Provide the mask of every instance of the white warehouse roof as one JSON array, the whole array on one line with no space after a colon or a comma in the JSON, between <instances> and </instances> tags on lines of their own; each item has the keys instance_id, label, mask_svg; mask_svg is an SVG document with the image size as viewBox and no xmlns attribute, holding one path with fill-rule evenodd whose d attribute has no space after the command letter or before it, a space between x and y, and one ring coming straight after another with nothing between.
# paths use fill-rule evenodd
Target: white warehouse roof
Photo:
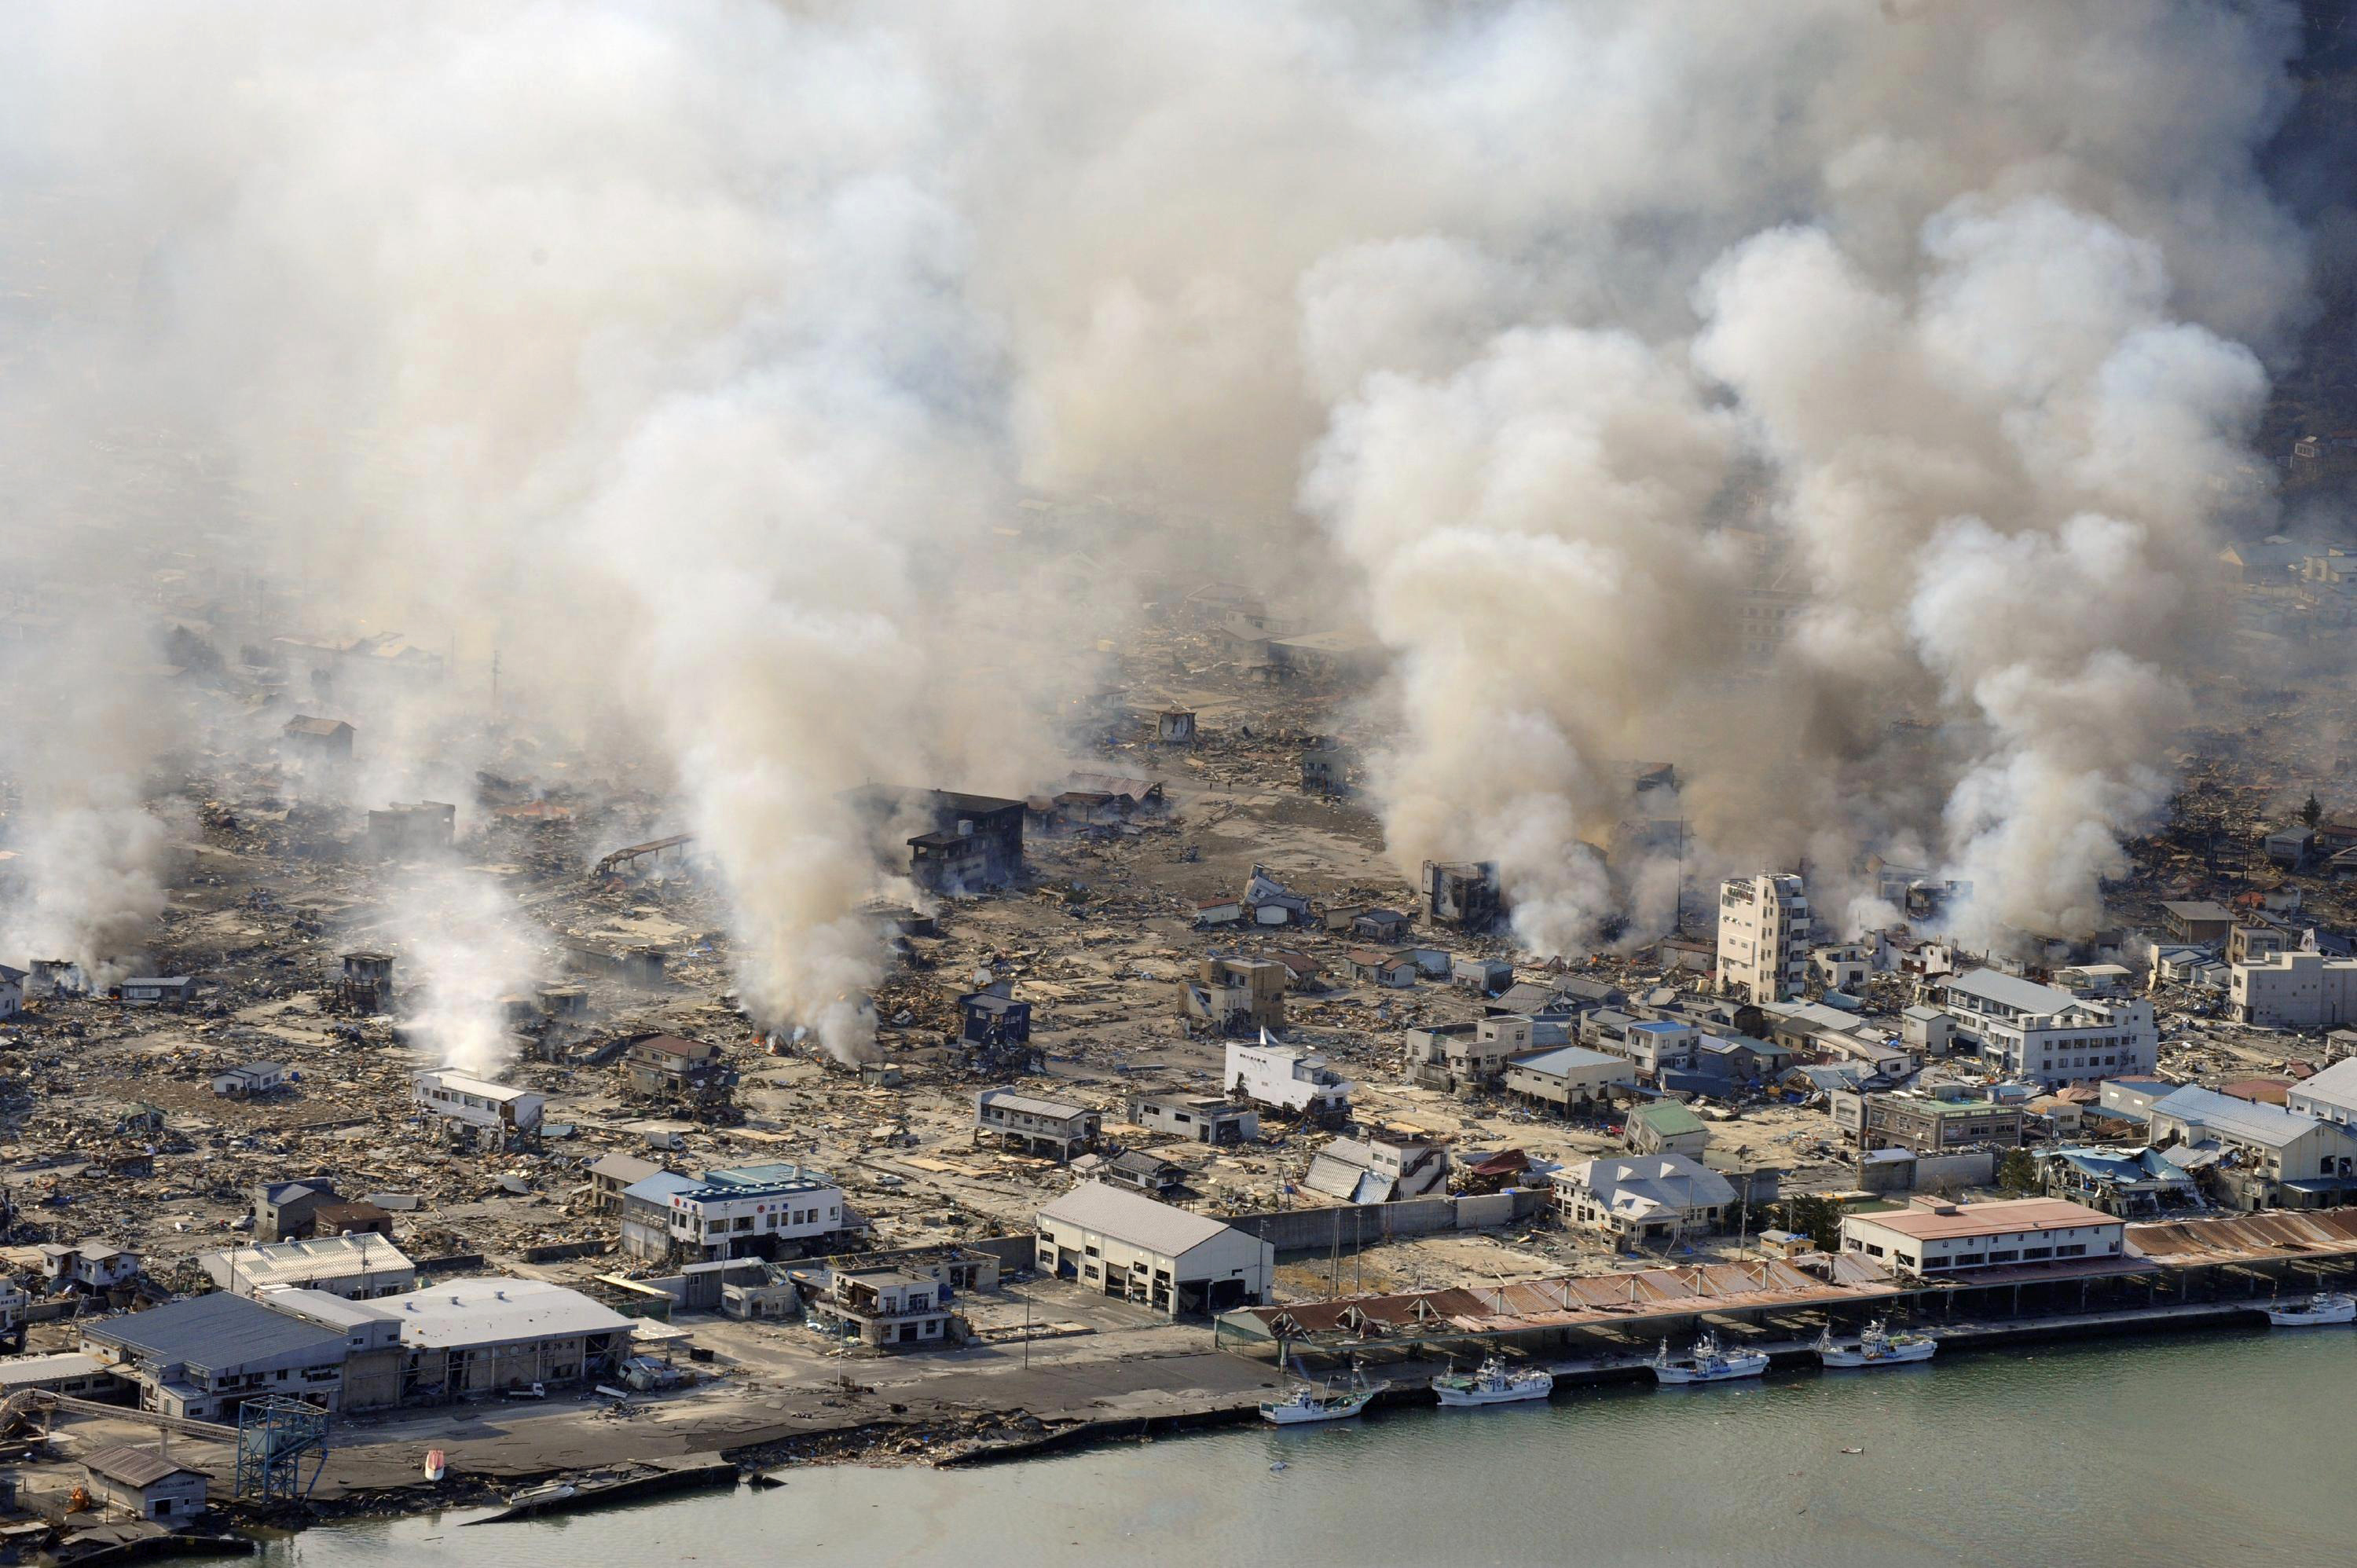
<instances>
[{"instance_id":1,"label":"white warehouse roof","mask_svg":"<svg viewBox=\"0 0 2357 1568\"><path fill-rule=\"evenodd\" d=\"M216 1285L231 1289L232 1280L249 1294L275 1286L302 1286L319 1280L353 1278L370 1274L414 1273L413 1263L393 1242L373 1232L356 1232L345 1235L293 1240L208 1253L199 1261Z\"/></svg>"},{"instance_id":2,"label":"white warehouse roof","mask_svg":"<svg viewBox=\"0 0 2357 1568\"><path fill-rule=\"evenodd\" d=\"M412 1348L440 1348L528 1341L628 1328L630 1320L583 1294L543 1281L496 1277L457 1280L367 1304L371 1309L400 1321L402 1343Z\"/></svg>"},{"instance_id":3,"label":"white warehouse roof","mask_svg":"<svg viewBox=\"0 0 2357 1568\"><path fill-rule=\"evenodd\" d=\"M1056 1221L1111 1237L1150 1252L1173 1259L1233 1229L1221 1220L1195 1214L1136 1193L1098 1182L1085 1182L1042 1208L1038 1215L1041 1222Z\"/></svg>"}]
</instances>

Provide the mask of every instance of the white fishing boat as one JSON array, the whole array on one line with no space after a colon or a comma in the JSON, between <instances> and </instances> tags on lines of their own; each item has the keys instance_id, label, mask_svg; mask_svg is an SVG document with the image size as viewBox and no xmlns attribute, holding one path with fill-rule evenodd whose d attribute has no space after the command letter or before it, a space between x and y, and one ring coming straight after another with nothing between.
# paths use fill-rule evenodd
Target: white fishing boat
<instances>
[{"instance_id":1,"label":"white fishing boat","mask_svg":"<svg viewBox=\"0 0 2357 1568\"><path fill-rule=\"evenodd\" d=\"M1714 1332L1705 1331L1695 1341L1688 1357L1674 1359L1664 1339L1652 1366L1658 1384L1681 1385L1749 1378L1763 1374L1770 1361L1764 1352L1743 1350L1723 1350Z\"/></svg>"},{"instance_id":2,"label":"white fishing boat","mask_svg":"<svg viewBox=\"0 0 2357 1568\"><path fill-rule=\"evenodd\" d=\"M1855 1344L1835 1340L1828 1324L1814 1347L1822 1364L1828 1368L1865 1368L1925 1361L1937 1351L1937 1340L1930 1336L1906 1331L1890 1334L1884 1320L1872 1320Z\"/></svg>"},{"instance_id":3,"label":"white fishing boat","mask_svg":"<svg viewBox=\"0 0 2357 1568\"><path fill-rule=\"evenodd\" d=\"M442 1479L447 1472L446 1454L444 1450L436 1448L428 1451L424 1461L424 1477L430 1482L437 1482Z\"/></svg>"},{"instance_id":4,"label":"white fishing boat","mask_svg":"<svg viewBox=\"0 0 2357 1568\"><path fill-rule=\"evenodd\" d=\"M1443 1407L1475 1407L1549 1398L1554 1385L1553 1374L1540 1369L1512 1369L1500 1356L1487 1357L1476 1372L1452 1373L1434 1378L1430 1385Z\"/></svg>"},{"instance_id":5,"label":"white fishing boat","mask_svg":"<svg viewBox=\"0 0 2357 1568\"><path fill-rule=\"evenodd\" d=\"M2302 1301L2289 1303L2271 1302L2265 1309L2271 1325L2280 1326L2299 1326L2348 1324L2357 1320L2357 1295L2342 1293L2320 1293Z\"/></svg>"},{"instance_id":6,"label":"white fishing boat","mask_svg":"<svg viewBox=\"0 0 2357 1568\"><path fill-rule=\"evenodd\" d=\"M1349 1386L1338 1388L1330 1381L1311 1381L1303 1370L1300 1382L1281 1400L1262 1402L1258 1409L1264 1419L1279 1425L1328 1422L1356 1417L1388 1383L1368 1383L1357 1368L1353 1367Z\"/></svg>"}]
</instances>

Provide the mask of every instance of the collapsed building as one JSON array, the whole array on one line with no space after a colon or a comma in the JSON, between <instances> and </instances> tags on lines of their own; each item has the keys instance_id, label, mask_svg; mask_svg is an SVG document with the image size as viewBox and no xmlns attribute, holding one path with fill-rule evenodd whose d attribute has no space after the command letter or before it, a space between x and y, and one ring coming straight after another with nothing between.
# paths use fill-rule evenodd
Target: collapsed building
<instances>
[{"instance_id":1,"label":"collapsed building","mask_svg":"<svg viewBox=\"0 0 2357 1568\"><path fill-rule=\"evenodd\" d=\"M1470 931L1488 930L1501 921L1507 912L1497 864L1493 862L1446 863L1423 862L1419 877L1419 892L1426 918L1431 923L1456 927Z\"/></svg>"}]
</instances>

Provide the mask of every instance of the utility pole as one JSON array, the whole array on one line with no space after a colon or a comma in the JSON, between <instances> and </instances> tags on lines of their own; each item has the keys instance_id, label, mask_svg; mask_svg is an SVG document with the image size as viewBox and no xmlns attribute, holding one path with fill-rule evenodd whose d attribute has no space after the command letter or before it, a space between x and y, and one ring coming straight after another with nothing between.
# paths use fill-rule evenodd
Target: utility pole
<instances>
[{"instance_id":1,"label":"utility pole","mask_svg":"<svg viewBox=\"0 0 2357 1568\"><path fill-rule=\"evenodd\" d=\"M497 718L500 710L499 687L500 670L500 658L499 650L495 648L492 653L490 670L490 705L492 717Z\"/></svg>"}]
</instances>

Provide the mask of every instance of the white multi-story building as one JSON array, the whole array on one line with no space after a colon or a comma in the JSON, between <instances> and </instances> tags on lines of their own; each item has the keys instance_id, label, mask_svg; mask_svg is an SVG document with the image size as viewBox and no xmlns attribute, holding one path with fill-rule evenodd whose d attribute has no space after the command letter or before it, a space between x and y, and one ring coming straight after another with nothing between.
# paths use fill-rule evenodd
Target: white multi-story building
<instances>
[{"instance_id":1,"label":"white multi-story building","mask_svg":"<svg viewBox=\"0 0 2357 1568\"><path fill-rule=\"evenodd\" d=\"M1323 1057L1298 1047L1276 1044L1264 1030L1257 1044L1232 1041L1226 1046L1225 1086L1254 1103L1298 1112L1318 1119L1334 1119L1346 1113L1353 1085L1330 1069Z\"/></svg>"},{"instance_id":2,"label":"white multi-story building","mask_svg":"<svg viewBox=\"0 0 2357 1568\"><path fill-rule=\"evenodd\" d=\"M2158 1047L2158 1023L2150 1001L2089 998L1996 971L1976 970L1943 980L1933 993L1934 1003L1956 1020L1958 1037L1975 1043L1984 1059L2008 1075L2050 1089L2150 1072Z\"/></svg>"},{"instance_id":3,"label":"white multi-story building","mask_svg":"<svg viewBox=\"0 0 2357 1568\"><path fill-rule=\"evenodd\" d=\"M624 1189L621 1238L625 1251L640 1260L704 1262L749 1256L772 1258L800 1253L802 1243L849 1229L843 1191L831 1178L794 1164L780 1163L705 1171L700 1179L663 1172Z\"/></svg>"},{"instance_id":4,"label":"white multi-story building","mask_svg":"<svg viewBox=\"0 0 2357 1568\"><path fill-rule=\"evenodd\" d=\"M1803 990L1813 924L1804 885L1800 875L1763 872L1751 877L1728 879L1722 885L1718 929L1717 984L1722 993L1753 1003L1782 1001Z\"/></svg>"},{"instance_id":5,"label":"white multi-story building","mask_svg":"<svg viewBox=\"0 0 2357 1568\"><path fill-rule=\"evenodd\" d=\"M2312 950L2286 950L2232 966L2230 990L2233 1019L2249 1025L2297 1028L2339 1026L2357 1019L2357 959L2335 959Z\"/></svg>"}]
</instances>

